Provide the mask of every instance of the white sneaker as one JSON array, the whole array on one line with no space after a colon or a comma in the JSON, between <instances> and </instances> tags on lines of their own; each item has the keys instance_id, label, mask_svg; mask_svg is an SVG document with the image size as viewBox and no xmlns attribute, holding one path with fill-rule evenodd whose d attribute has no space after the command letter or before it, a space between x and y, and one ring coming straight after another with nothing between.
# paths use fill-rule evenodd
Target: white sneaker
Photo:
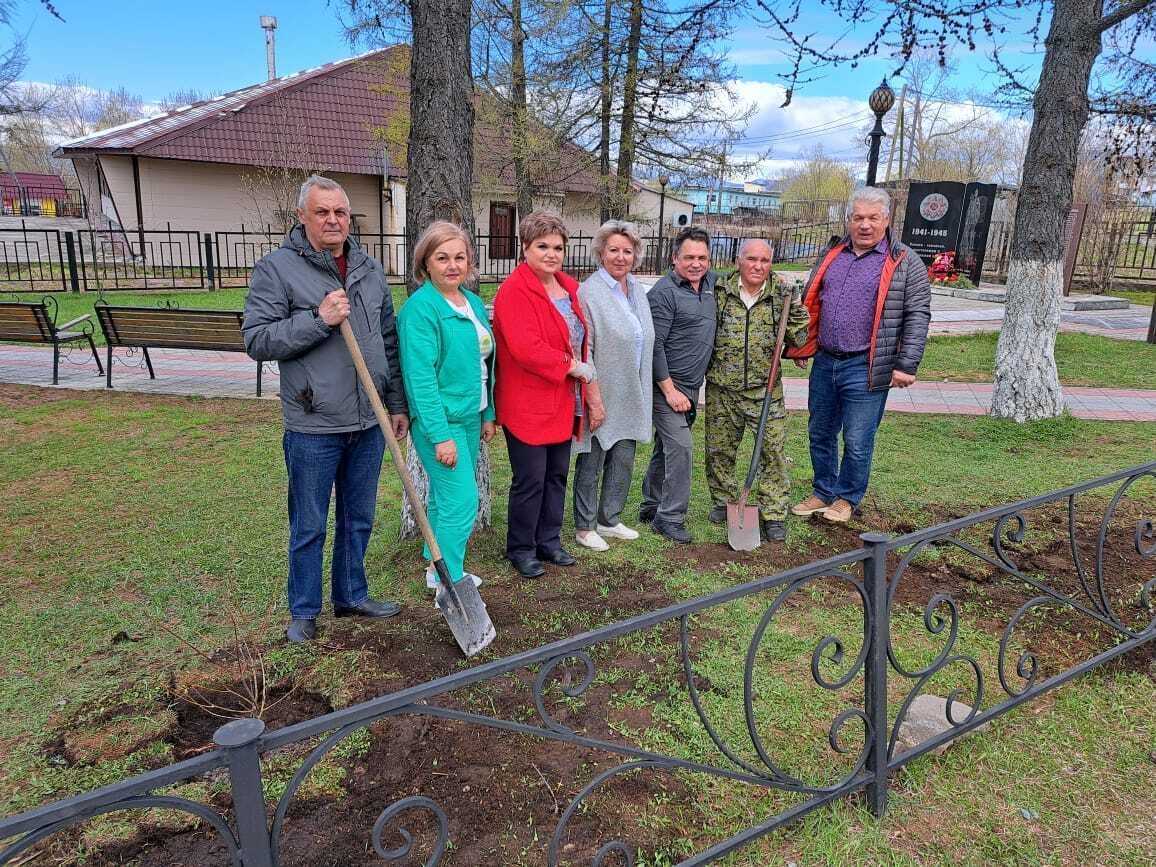
<instances>
[{"instance_id":1,"label":"white sneaker","mask_svg":"<svg viewBox=\"0 0 1156 867\"><path fill-rule=\"evenodd\" d=\"M627 540L634 540L639 538L639 533L635 530L626 526L620 522L613 526L597 525L597 532L605 537Z\"/></svg>"},{"instance_id":2,"label":"white sneaker","mask_svg":"<svg viewBox=\"0 0 1156 867\"><path fill-rule=\"evenodd\" d=\"M607 542L595 531L586 531L577 533L575 537L578 544L595 551L605 551L609 549Z\"/></svg>"},{"instance_id":3,"label":"white sneaker","mask_svg":"<svg viewBox=\"0 0 1156 867\"><path fill-rule=\"evenodd\" d=\"M425 569L425 581L427 589L436 592L439 586L440 582L432 564ZM475 587L480 587L482 584L482 579L478 576L472 573L465 573L463 577L469 577L473 582Z\"/></svg>"}]
</instances>

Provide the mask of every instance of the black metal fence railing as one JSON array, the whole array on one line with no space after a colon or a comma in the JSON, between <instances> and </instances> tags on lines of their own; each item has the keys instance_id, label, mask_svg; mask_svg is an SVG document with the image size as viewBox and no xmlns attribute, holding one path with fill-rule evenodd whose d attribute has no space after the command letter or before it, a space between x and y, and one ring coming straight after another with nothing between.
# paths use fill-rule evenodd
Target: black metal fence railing
<instances>
[{"instance_id":1,"label":"black metal fence railing","mask_svg":"<svg viewBox=\"0 0 1156 867\"><path fill-rule=\"evenodd\" d=\"M220 231L211 235L205 234L205 245L213 251L213 272L209 280L220 288L242 286L247 286L250 274L255 264L264 256L281 246L284 239L284 233L267 228L263 230L248 230L242 225L240 232Z\"/></svg>"},{"instance_id":2,"label":"black metal fence railing","mask_svg":"<svg viewBox=\"0 0 1156 867\"><path fill-rule=\"evenodd\" d=\"M99 230L67 231L26 227L0 229L0 291L43 291L121 289L224 288L246 286L256 261L282 244L284 232L271 228L204 233L189 229ZM1156 284L1156 209L1109 209L1090 214L1084 225L1075 272L1077 282L1103 288L1115 280L1146 285ZM810 264L844 228L841 204L825 202L787 202L775 217L775 226L727 227L728 231L711 231L711 254L716 267L732 263L744 238L762 238L773 241L776 262ZM484 282L499 282L509 275L520 260L520 245L513 235L475 235L479 274ZM359 240L393 278L406 274L409 253L405 235L362 233ZM1006 277L1010 258L1012 223L993 220L989 230L983 276L999 280ZM564 268L580 279L598 268L592 236L579 233L569 238ZM643 273L660 273L667 270L673 237L650 234L642 237L643 252L636 270Z\"/></svg>"},{"instance_id":3,"label":"black metal fence railing","mask_svg":"<svg viewBox=\"0 0 1156 867\"><path fill-rule=\"evenodd\" d=\"M4 216L62 217L87 218L87 204L82 191L78 188L35 186L26 186L20 187L4 186L0 191L0 211Z\"/></svg>"},{"instance_id":4,"label":"black metal fence railing","mask_svg":"<svg viewBox=\"0 0 1156 867\"><path fill-rule=\"evenodd\" d=\"M598 810L598 793L622 777L675 772L750 786L752 791L790 793L787 806L680 862L682 866L707 864L831 802L862 790L877 817L887 809L889 776L911 761L1078 677L1156 639L1156 578L1137 565L1156 558L1155 462L1019 502L1000 506L898 537L863 533L862 548L604 626L271 732L257 719L234 720L217 729L215 751L0 820L0 840L16 839L0 852L0 865L24 863L30 849L55 834L105 812L158 809L181 811L200 820L233 865L271 867L287 856L285 830L302 785L313 769L353 735L386 718L453 721L461 731L482 730L616 756L561 808L548 840L535 834L550 866L579 859L602 865L611 852L634 864L634 848L623 839L583 844L590 850L568 851L571 818ZM582 702L592 682L619 662L616 654L636 652L639 639L652 659L673 660L681 672L675 697L700 735L686 752L643 746L618 733L604 737L567 726L569 709ZM450 820L460 794L441 804L420 792L432 784L427 760L407 752L395 759L407 765L398 791L382 783L382 801L393 799L364 830L366 845L386 859L437 865L450 844ZM980 605L979 617L1003 623L996 653L989 642L966 645L965 609L947 586L939 590L913 581L914 564L926 555L942 563L948 554L1022 590L1025 601L1011 614ZM746 644L742 689L711 689L696 669L694 633L711 614L729 614L734 603L747 606L742 622L755 623ZM800 732L823 732L812 774L788 765L784 735L766 741L759 718L787 687L813 684L822 699L810 707L822 718L805 720ZM900 748L899 733L915 700L933 687L948 689L940 735ZM847 614L831 634L804 642L784 620L836 591ZM1077 664L1044 653L1056 643L1032 644L1030 636L1049 618L1061 628L1101 634ZM227 768L232 820L220 809L162 789ZM280 793L267 800L261 757L316 743ZM1042 526L1041 539L1070 550L1071 568L1061 573L1050 554L1044 575L1028 527ZM496 707L487 688L501 684L529 692L512 712ZM792 652L801 662L793 681L781 672L771 696L762 696L764 679ZM1053 536L1057 509L1067 513L1067 539ZM454 774L453 757L441 755L437 776ZM1117 542L1135 550L1131 568ZM1077 508L1090 501L1099 504L1090 517ZM455 823L459 835L481 830ZM294 752L278 754L280 767ZM416 844L412 828L425 828Z\"/></svg>"},{"instance_id":5,"label":"black metal fence railing","mask_svg":"<svg viewBox=\"0 0 1156 867\"><path fill-rule=\"evenodd\" d=\"M26 227L19 229L0 229L0 290L36 290L61 291L69 288L66 250L61 232L54 229L30 229Z\"/></svg>"},{"instance_id":6,"label":"black metal fence railing","mask_svg":"<svg viewBox=\"0 0 1156 867\"><path fill-rule=\"evenodd\" d=\"M80 280L83 291L177 288L205 288L212 285L207 281L200 233L194 230L181 230L168 227L157 230L108 231L87 230L78 233Z\"/></svg>"}]
</instances>

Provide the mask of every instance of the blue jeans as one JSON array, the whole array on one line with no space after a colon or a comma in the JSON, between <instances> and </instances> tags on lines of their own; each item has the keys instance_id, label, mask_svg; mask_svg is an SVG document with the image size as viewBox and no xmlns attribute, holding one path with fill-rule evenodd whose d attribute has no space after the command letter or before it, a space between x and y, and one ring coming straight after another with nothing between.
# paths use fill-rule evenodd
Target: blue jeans
<instances>
[{"instance_id":1,"label":"blue jeans","mask_svg":"<svg viewBox=\"0 0 1156 867\"><path fill-rule=\"evenodd\" d=\"M322 609L322 566L331 491L336 487L335 532L331 564L331 595L335 606L352 607L365 601L368 597L364 558L374 521L377 489L384 451L384 436L378 426L366 430L331 434L314 434L284 431L283 446L288 476L289 550L288 601L291 617L315 619Z\"/></svg>"},{"instance_id":2,"label":"blue jeans","mask_svg":"<svg viewBox=\"0 0 1156 867\"><path fill-rule=\"evenodd\" d=\"M865 495L869 479L876 432L883 416L889 389L868 391L868 353L840 360L820 350L814 360L809 382L808 402L809 418L808 427L814 494L828 504L840 497L856 507ZM843 453L840 461L837 438L842 431Z\"/></svg>"}]
</instances>

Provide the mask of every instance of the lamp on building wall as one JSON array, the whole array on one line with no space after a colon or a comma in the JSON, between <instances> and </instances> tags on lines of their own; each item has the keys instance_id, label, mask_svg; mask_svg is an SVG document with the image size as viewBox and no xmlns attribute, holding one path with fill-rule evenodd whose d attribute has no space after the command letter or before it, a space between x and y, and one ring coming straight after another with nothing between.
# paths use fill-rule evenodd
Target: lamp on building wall
<instances>
[{"instance_id":1,"label":"lamp on building wall","mask_svg":"<svg viewBox=\"0 0 1156 867\"><path fill-rule=\"evenodd\" d=\"M658 225L658 259L656 271L662 267L665 261L663 257L665 232L664 227L664 209L666 188L670 181L669 175L661 174L658 178L660 189L660 195Z\"/></svg>"},{"instance_id":2,"label":"lamp on building wall","mask_svg":"<svg viewBox=\"0 0 1156 867\"><path fill-rule=\"evenodd\" d=\"M866 181L866 186L875 186L881 138L885 135L882 122L884 117L894 105L895 99L895 93L884 79L869 97L869 105L876 118L874 127L869 134L870 145Z\"/></svg>"}]
</instances>

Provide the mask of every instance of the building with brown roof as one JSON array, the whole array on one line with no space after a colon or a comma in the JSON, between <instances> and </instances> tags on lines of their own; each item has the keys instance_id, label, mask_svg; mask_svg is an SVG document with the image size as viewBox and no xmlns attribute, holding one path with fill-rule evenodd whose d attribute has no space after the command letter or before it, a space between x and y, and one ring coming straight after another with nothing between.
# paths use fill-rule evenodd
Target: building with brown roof
<instances>
[{"instance_id":1,"label":"building with brown roof","mask_svg":"<svg viewBox=\"0 0 1156 867\"><path fill-rule=\"evenodd\" d=\"M398 45L272 80L68 142L55 155L72 160L96 222L130 231L140 228L192 229L207 232L282 226L291 215L302 174L316 171L338 180L348 192L358 229L363 234L402 234L404 228L409 92L409 46ZM489 108L479 95L475 122L475 218L479 233L513 237L515 190L507 118ZM591 233L598 223L598 173L594 155L575 145L568 143L531 162L536 189L535 203L561 213L573 232ZM657 213L657 194L638 184L636 218L648 223ZM667 194L664 221L674 225L690 205Z\"/></svg>"}]
</instances>

